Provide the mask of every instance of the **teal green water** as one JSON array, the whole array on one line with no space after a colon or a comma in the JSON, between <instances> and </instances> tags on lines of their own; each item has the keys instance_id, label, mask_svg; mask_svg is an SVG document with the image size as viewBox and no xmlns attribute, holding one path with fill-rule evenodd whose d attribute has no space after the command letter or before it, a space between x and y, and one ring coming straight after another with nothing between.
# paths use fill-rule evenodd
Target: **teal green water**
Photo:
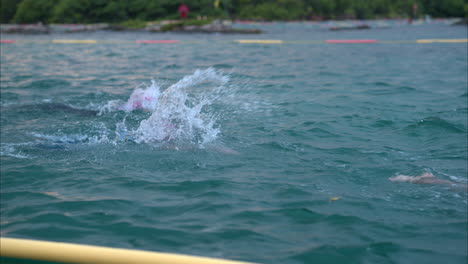
<instances>
[{"instance_id":1,"label":"teal green water","mask_svg":"<svg viewBox=\"0 0 468 264\"><path fill-rule=\"evenodd\" d=\"M39 36L2 35L2 39L15 39L23 42L1 45L1 235L6 236L169 252L269 263L467 263L467 171L468 92L467 87L467 43L387 43L344 45L293 43L274 45L240 45L231 40L253 38L302 41L336 39L414 40L428 38L467 38L467 28L436 24L355 31L329 32L315 24L277 24L261 25L268 33L259 36L225 35L122 33L91 33ZM166 108L155 111L122 111L109 106L127 101L135 87L152 79L164 90L176 86L171 92L182 104L167 100ZM416 184L388 180L399 174L417 176L427 172L454 184ZM36 40L66 39L128 40L120 43L60 45ZM144 45L130 43L137 39L178 39L180 44ZM166 133L161 141L154 138L155 133ZM171 123L160 130L163 120Z\"/></svg>"}]
</instances>

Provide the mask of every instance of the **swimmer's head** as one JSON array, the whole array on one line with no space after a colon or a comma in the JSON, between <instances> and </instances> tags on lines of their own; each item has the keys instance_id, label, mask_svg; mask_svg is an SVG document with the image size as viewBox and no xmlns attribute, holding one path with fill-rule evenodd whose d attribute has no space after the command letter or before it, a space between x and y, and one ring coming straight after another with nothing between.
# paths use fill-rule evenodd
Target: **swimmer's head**
<instances>
[{"instance_id":1,"label":"swimmer's head","mask_svg":"<svg viewBox=\"0 0 468 264\"><path fill-rule=\"evenodd\" d=\"M396 175L398 176L390 177L389 179L390 181L401 182L412 182L414 179L414 177L403 175Z\"/></svg>"},{"instance_id":2,"label":"swimmer's head","mask_svg":"<svg viewBox=\"0 0 468 264\"><path fill-rule=\"evenodd\" d=\"M425 178L435 178L435 177L432 173L428 172L426 172L422 174L418 177Z\"/></svg>"}]
</instances>

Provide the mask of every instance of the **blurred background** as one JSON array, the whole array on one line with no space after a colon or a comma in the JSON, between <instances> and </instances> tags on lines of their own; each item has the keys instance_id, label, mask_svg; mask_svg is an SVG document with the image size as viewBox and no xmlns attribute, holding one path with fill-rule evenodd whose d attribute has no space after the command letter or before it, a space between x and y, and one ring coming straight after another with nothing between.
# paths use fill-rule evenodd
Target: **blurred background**
<instances>
[{"instance_id":1,"label":"blurred background","mask_svg":"<svg viewBox=\"0 0 468 264\"><path fill-rule=\"evenodd\" d=\"M368 19L397 18L415 18L427 15L434 17L466 17L468 10L468 3L463 0L324 0L280 0L276 1L260 0L192 0L183 1L161 0L138 0L132 1L120 0L1 0L1 23L76 23L119 22L130 21L134 22L167 19L175 19L179 17L178 8L184 2L189 8L188 18L206 17L212 18L260 20L313 20Z\"/></svg>"}]
</instances>

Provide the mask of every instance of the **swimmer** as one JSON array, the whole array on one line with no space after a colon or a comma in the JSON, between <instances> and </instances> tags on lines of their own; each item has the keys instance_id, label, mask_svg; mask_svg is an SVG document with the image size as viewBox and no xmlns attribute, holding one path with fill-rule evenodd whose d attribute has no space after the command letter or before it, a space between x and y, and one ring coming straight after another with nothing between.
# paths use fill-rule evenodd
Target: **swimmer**
<instances>
[{"instance_id":1,"label":"swimmer","mask_svg":"<svg viewBox=\"0 0 468 264\"><path fill-rule=\"evenodd\" d=\"M453 185L457 183L448 180L444 180L438 179L431 173L429 172L425 172L419 176L415 176L399 175L392 177L389 178L390 181L399 182L406 182L418 184L444 184Z\"/></svg>"},{"instance_id":2,"label":"swimmer","mask_svg":"<svg viewBox=\"0 0 468 264\"><path fill-rule=\"evenodd\" d=\"M147 96L141 93L133 93L129 100L125 103L119 106L118 109L120 110L127 111L127 112L135 110L140 109L147 112L154 110L158 99L151 96Z\"/></svg>"},{"instance_id":3,"label":"swimmer","mask_svg":"<svg viewBox=\"0 0 468 264\"><path fill-rule=\"evenodd\" d=\"M149 112L153 112L157 107L161 94L158 87L153 80L151 86L145 88L140 86L135 89L130 96L127 102L119 106L118 105L118 109L128 112L139 109ZM167 91L164 92L167 93ZM171 89L166 89L169 90Z\"/></svg>"}]
</instances>

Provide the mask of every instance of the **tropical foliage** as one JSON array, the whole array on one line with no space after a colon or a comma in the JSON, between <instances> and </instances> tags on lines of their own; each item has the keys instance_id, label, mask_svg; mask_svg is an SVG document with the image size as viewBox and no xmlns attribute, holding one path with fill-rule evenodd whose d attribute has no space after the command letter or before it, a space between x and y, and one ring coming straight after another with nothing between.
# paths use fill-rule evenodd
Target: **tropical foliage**
<instances>
[{"instance_id":1,"label":"tropical foliage","mask_svg":"<svg viewBox=\"0 0 468 264\"><path fill-rule=\"evenodd\" d=\"M119 23L125 21L149 21L165 19L173 19L178 17L177 8L183 1L190 7L189 17L206 16L212 18L226 18L270 20L336 19L352 18L363 19L402 17L407 17L413 14L413 4L418 4L417 15L429 14L435 17L462 17L467 15L468 5L465 0L278 0L274 1L268 0L219 0L219 7L215 9L214 0L112 0L1 0L1 14L0 18L2 23L33 23L37 22L50 23L89 23L104 22Z\"/></svg>"}]
</instances>

